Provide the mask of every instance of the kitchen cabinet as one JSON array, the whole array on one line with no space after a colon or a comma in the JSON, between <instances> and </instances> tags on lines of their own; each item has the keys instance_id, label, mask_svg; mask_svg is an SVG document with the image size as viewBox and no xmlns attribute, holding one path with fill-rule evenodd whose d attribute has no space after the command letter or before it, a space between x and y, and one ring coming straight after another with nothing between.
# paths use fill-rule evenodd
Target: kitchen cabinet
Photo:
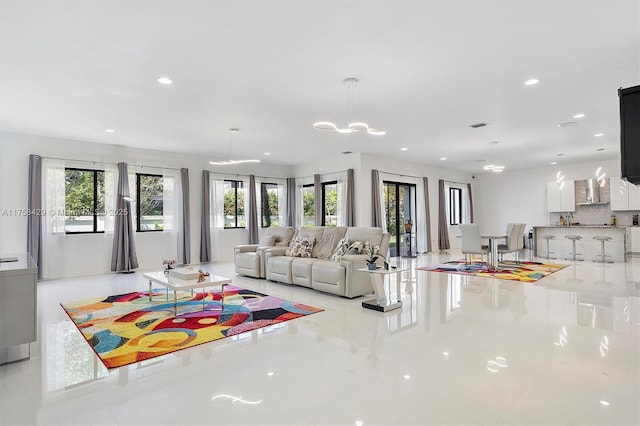
<instances>
[{"instance_id":1,"label":"kitchen cabinet","mask_svg":"<svg viewBox=\"0 0 640 426\"><path fill-rule=\"evenodd\" d=\"M569 180L564 182L561 188L556 182L547 182L547 208L548 212L573 212L576 210L575 203L575 184L573 180Z\"/></svg>"},{"instance_id":2,"label":"kitchen cabinet","mask_svg":"<svg viewBox=\"0 0 640 426\"><path fill-rule=\"evenodd\" d=\"M28 357L29 351L28 345L37 340L36 299L37 267L31 257L27 253L19 254L0 255L0 305L0 364L11 362Z\"/></svg>"},{"instance_id":3,"label":"kitchen cabinet","mask_svg":"<svg viewBox=\"0 0 640 426\"><path fill-rule=\"evenodd\" d=\"M627 227L627 253L640 254L640 227Z\"/></svg>"},{"instance_id":4,"label":"kitchen cabinet","mask_svg":"<svg viewBox=\"0 0 640 426\"><path fill-rule=\"evenodd\" d=\"M618 177L610 177L610 191L611 211L640 211L640 187L629 183L626 181Z\"/></svg>"}]
</instances>

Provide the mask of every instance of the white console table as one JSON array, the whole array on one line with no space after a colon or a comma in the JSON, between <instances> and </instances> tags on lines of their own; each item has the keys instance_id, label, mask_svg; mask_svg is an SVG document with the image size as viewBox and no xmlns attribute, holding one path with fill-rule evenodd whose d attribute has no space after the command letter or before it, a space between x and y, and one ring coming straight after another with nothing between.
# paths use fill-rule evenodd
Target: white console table
<instances>
[{"instance_id":1,"label":"white console table","mask_svg":"<svg viewBox=\"0 0 640 426\"><path fill-rule=\"evenodd\" d=\"M0 365L29 358L30 354L30 343L37 341L37 293L36 289L37 277L37 267L31 257L27 253L0 254Z\"/></svg>"}]
</instances>

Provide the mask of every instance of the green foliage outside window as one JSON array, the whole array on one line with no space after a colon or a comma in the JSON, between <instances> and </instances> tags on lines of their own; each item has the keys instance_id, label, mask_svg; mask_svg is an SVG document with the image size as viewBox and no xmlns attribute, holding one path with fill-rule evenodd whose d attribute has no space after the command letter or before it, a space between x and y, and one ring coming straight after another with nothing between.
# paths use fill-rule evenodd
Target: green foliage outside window
<instances>
[{"instance_id":1,"label":"green foliage outside window","mask_svg":"<svg viewBox=\"0 0 640 426\"><path fill-rule=\"evenodd\" d=\"M69 233L80 232L99 232L104 231L105 197L104 178L104 171L94 170L72 169L65 169L65 232Z\"/></svg>"}]
</instances>

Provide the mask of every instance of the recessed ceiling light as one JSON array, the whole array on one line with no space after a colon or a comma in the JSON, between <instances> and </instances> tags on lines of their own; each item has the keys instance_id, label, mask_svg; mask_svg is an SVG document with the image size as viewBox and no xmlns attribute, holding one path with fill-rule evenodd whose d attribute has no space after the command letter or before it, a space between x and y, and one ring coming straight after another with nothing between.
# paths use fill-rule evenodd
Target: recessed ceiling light
<instances>
[{"instance_id":1,"label":"recessed ceiling light","mask_svg":"<svg viewBox=\"0 0 640 426\"><path fill-rule=\"evenodd\" d=\"M412 377L408 374L406 374L402 377L406 380L408 380Z\"/></svg>"},{"instance_id":2,"label":"recessed ceiling light","mask_svg":"<svg viewBox=\"0 0 640 426\"><path fill-rule=\"evenodd\" d=\"M164 85L168 85L172 84L172 80L170 78L166 77L161 77L157 79L157 82Z\"/></svg>"},{"instance_id":3,"label":"recessed ceiling light","mask_svg":"<svg viewBox=\"0 0 640 426\"><path fill-rule=\"evenodd\" d=\"M549 163L552 165L556 165L557 163L557 161L553 161Z\"/></svg>"},{"instance_id":4,"label":"recessed ceiling light","mask_svg":"<svg viewBox=\"0 0 640 426\"><path fill-rule=\"evenodd\" d=\"M265 152L264 155L267 156L271 155L271 153L269 152Z\"/></svg>"},{"instance_id":5,"label":"recessed ceiling light","mask_svg":"<svg viewBox=\"0 0 640 426\"><path fill-rule=\"evenodd\" d=\"M593 137L600 137L605 135L602 133L598 133L593 135L595 136Z\"/></svg>"},{"instance_id":6,"label":"recessed ceiling light","mask_svg":"<svg viewBox=\"0 0 640 426\"><path fill-rule=\"evenodd\" d=\"M403 147L402 146L401 151L406 151L409 149L405 147Z\"/></svg>"},{"instance_id":7,"label":"recessed ceiling light","mask_svg":"<svg viewBox=\"0 0 640 426\"><path fill-rule=\"evenodd\" d=\"M444 161L448 158L444 157L441 157L440 160L442 161Z\"/></svg>"},{"instance_id":8,"label":"recessed ceiling light","mask_svg":"<svg viewBox=\"0 0 640 426\"><path fill-rule=\"evenodd\" d=\"M596 151L600 152L605 150L605 148L600 148L596 149Z\"/></svg>"},{"instance_id":9,"label":"recessed ceiling light","mask_svg":"<svg viewBox=\"0 0 640 426\"><path fill-rule=\"evenodd\" d=\"M529 86L535 85L539 83L539 79L533 78L528 80L524 83L524 85Z\"/></svg>"},{"instance_id":10,"label":"recessed ceiling light","mask_svg":"<svg viewBox=\"0 0 640 426\"><path fill-rule=\"evenodd\" d=\"M601 405L605 406L609 406L610 404L609 402L605 400L601 400L600 403Z\"/></svg>"},{"instance_id":11,"label":"recessed ceiling light","mask_svg":"<svg viewBox=\"0 0 640 426\"><path fill-rule=\"evenodd\" d=\"M111 129L105 129L105 132L108 133L115 133L115 130Z\"/></svg>"},{"instance_id":12,"label":"recessed ceiling light","mask_svg":"<svg viewBox=\"0 0 640 426\"><path fill-rule=\"evenodd\" d=\"M576 114L572 117L575 118L584 118L585 116L585 114L583 113L580 113Z\"/></svg>"}]
</instances>

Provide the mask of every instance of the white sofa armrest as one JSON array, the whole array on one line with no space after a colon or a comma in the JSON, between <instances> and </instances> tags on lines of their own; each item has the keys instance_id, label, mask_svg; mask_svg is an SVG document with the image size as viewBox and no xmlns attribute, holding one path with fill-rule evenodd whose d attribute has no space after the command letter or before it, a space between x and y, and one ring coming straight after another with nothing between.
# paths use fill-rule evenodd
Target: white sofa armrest
<instances>
[{"instance_id":1,"label":"white sofa armrest","mask_svg":"<svg viewBox=\"0 0 640 426\"><path fill-rule=\"evenodd\" d=\"M258 247L257 243L252 245L238 245L234 247L234 252L236 253L255 252Z\"/></svg>"}]
</instances>

